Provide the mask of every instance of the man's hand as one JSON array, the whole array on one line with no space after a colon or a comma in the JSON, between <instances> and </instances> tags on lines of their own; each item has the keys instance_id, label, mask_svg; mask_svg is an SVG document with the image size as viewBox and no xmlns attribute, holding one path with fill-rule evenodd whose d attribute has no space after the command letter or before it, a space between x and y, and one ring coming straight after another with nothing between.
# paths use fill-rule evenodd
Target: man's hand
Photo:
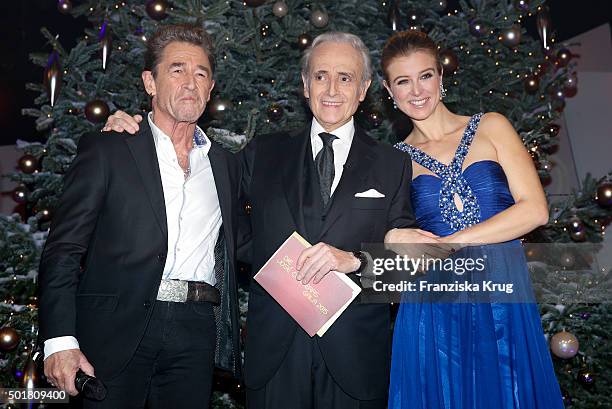
<instances>
[{"instance_id":1,"label":"man's hand","mask_svg":"<svg viewBox=\"0 0 612 409\"><path fill-rule=\"evenodd\" d=\"M44 360L44 371L45 375L51 384L62 390L65 390L70 396L76 396L78 392L75 387L75 375L79 368L88 375L95 376L93 367L88 361L82 352L78 349L71 349L67 350L61 351L52 354Z\"/></svg>"},{"instance_id":2,"label":"man's hand","mask_svg":"<svg viewBox=\"0 0 612 409\"><path fill-rule=\"evenodd\" d=\"M343 251L324 243L317 243L317 244L303 251L299 257L296 265L298 272L296 278L305 285L312 281L316 284L322 280L330 271L336 271L342 273L350 273L356 271L360 265L360 261L350 252Z\"/></svg>"},{"instance_id":3,"label":"man's hand","mask_svg":"<svg viewBox=\"0 0 612 409\"><path fill-rule=\"evenodd\" d=\"M123 132L125 131L131 134L135 134L139 129L139 124L144 118L140 115L134 115L133 117L126 113L120 110L119 110L110 116L109 116L104 127L101 131L110 131Z\"/></svg>"}]
</instances>

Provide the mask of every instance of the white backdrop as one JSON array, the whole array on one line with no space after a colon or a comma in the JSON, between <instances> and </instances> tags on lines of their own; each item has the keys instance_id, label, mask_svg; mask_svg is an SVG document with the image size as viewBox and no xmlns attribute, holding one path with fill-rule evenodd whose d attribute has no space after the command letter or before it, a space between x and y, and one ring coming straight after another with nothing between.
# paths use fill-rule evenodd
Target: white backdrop
<instances>
[{"instance_id":1,"label":"white backdrop","mask_svg":"<svg viewBox=\"0 0 612 409\"><path fill-rule=\"evenodd\" d=\"M603 176L612 169L612 48L611 29L609 24L605 24L565 42L574 54L578 54L577 64L578 92L576 96L567 99L565 109L559 125L561 125L559 152L552 156L552 161L555 166L552 171L552 182L546 189L551 196L551 200L557 200L574 190L589 172L596 177ZM601 266L608 269L612 268L612 227L604 242L604 249L599 260Z\"/></svg>"}]
</instances>

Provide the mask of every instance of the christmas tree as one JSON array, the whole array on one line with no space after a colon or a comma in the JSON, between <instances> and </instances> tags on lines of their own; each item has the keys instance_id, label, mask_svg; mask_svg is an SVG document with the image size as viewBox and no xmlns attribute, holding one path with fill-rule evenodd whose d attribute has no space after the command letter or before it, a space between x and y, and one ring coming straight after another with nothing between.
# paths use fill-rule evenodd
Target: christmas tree
<instances>
[{"instance_id":1,"label":"christmas tree","mask_svg":"<svg viewBox=\"0 0 612 409\"><path fill-rule=\"evenodd\" d=\"M46 133L45 143L20 144L24 154L12 179L20 183L13 193L14 199L25 206L25 216L0 217L0 348L1 386L16 386L35 375L31 352L36 338L36 279L40 252L62 187L62 178L73 158L80 135L100 128L110 112L120 109L129 113L144 113L149 109L140 78L142 58L147 38L163 23L190 23L202 25L214 37L218 63L215 92L201 123L209 135L231 150L238 150L254 136L274 130L301 127L311 118L303 99L299 64L300 56L317 34L329 30L348 31L359 35L370 49L376 68L384 41L396 30L418 29L426 32L441 45L447 93L446 104L456 113L467 114L483 111L499 111L508 117L519 133L544 181L550 174L549 150L555 145L559 127L555 122L564 108L564 99L576 93L577 82L572 70L572 54L565 48L555 46L552 26L544 0L462 0L449 3L445 0L384 1L218 0L82 1L58 0L58 12L86 18L90 25L75 47L67 51L53 34L43 27L42 33L50 42L47 51L31 54L32 62L44 68L44 83L27 85L29 89L40 92L34 107L23 112L36 118L37 129ZM573 336L580 345L575 355L555 358L559 381L570 405L576 409L612 405L609 394L611 353L607 337L611 330L609 304L576 305L555 303L542 305L544 329L554 342L572 346ZM612 215L612 174L583 182L583 188L564 202L551 204L551 222L526 239L541 242L600 242ZM392 143L406 135L406 123L382 89L380 74L376 74L367 98L355 118L373 137ZM240 406L240 385L221 376L215 382L217 408ZM525 27L534 27L535 38Z\"/></svg>"}]
</instances>

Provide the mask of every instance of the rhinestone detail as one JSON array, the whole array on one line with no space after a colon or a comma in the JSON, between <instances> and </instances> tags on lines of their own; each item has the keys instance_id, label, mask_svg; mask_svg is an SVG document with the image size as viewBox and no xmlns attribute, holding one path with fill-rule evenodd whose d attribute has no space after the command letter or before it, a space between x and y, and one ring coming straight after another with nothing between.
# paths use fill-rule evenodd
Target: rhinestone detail
<instances>
[{"instance_id":1,"label":"rhinestone detail","mask_svg":"<svg viewBox=\"0 0 612 409\"><path fill-rule=\"evenodd\" d=\"M449 165L445 165L414 146L401 142L393 146L409 154L412 160L434 173L442 180L439 197L439 206L443 221L449 225L455 231L459 231L480 222L481 215L478 200L463 175L462 166L483 114L479 113L471 117L462 137L453 159ZM459 210L453 200L456 193L463 203L463 210Z\"/></svg>"}]
</instances>

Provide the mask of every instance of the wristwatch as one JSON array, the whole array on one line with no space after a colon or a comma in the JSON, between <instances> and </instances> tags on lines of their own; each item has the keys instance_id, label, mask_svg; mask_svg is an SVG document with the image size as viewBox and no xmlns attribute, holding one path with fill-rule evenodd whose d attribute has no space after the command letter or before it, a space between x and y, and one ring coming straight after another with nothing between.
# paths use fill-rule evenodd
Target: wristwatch
<instances>
[{"instance_id":1,"label":"wristwatch","mask_svg":"<svg viewBox=\"0 0 612 409\"><path fill-rule=\"evenodd\" d=\"M353 254L353 256L357 258L360 262L359 268L353 272L359 274L365 269L366 265L367 267L368 260L364 252L362 251L355 251L351 253Z\"/></svg>"}]
</instances>

